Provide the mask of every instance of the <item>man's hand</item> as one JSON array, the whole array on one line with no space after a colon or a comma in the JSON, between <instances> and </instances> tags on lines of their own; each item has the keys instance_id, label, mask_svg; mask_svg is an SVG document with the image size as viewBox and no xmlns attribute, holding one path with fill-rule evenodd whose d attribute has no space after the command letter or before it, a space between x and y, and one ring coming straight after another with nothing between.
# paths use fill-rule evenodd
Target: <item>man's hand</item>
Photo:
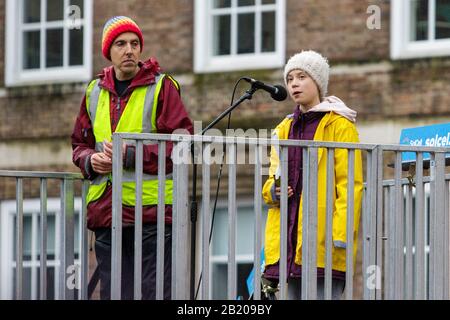
<instances>
[{"instance_id":1,"label":"man's hand","mask_svg":"<svg viewBox=\"0 0 450 320\"><path fill-rule=\"evenodd\" d=\"M106 155L105 153L101 152L99 153L94 153L91 157L91 164L94 171L98 173L103 175L112 172L112 163L111 158Z\"/></svg>"},{"instance_id":2,"label":"man's hand","mask_svg":"<svg viewBox=\"0 0 450 320\"><path fill-rule=\"evenodd\" d=\"M276 187L275 190L275 194L279 197L280 197L281 191L281 187ZM290 185L289 187L288 185L288 198L292 196L293 194L293 190Z\"/></svg>"},{"instance_id":3,"label":"man's hand","mask_svg":"<svg viewBox=\"0 0 450 320\"><path fill-rule=\"evenodd\" d=\"M112 160L113 154L113 146L112 142L110 142L104 141L103 144L104 148L104 152L106 156L110 158L110 160ZM122 155L123 159L125 157L126 145L127 144L123 143L122 148Z\"/></svg>"}]
</instances>

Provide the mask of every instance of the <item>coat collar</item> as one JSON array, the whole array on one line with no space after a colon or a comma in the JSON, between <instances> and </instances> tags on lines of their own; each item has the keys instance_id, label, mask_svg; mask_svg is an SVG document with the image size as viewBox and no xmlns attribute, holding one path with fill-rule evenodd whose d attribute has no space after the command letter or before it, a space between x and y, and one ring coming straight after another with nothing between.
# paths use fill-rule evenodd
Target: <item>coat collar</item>
<instances>
[{"instance_id":1,"label":"coat collar","mask_svg":"<svg viewBox=\"0 0 450 320\"><path fill-rule=\"evenodd\" d=\"M129 90L140 86L147 86L153 84L155 80L156 75L161 72L158 62L153 58L151 58L144 62L140 61L139 64L140 70L132 80L129 86ZM99 84L102 88L107 90L115 95L117 95L114 82L115 72L113 66L105 67L102 72L98 76L100 80Z\"/></svg>"}]
</instances>

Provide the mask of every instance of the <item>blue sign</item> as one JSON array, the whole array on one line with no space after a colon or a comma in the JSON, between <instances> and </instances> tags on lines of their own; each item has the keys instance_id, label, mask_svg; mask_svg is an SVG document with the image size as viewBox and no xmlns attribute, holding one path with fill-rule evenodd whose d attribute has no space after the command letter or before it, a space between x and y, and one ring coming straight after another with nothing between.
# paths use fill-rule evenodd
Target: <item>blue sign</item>
<instances>
[{"instance_id":1,"label":"blue sign","mask_svg":"<svg viewBox=\"0 0 450 320\"><path fill-rule=\"evenodd\" d=\"M255 272L255 268L252 268L252 269L248 277L247 278L246 282L249 295L251 297L254 292L254 282ZM264 250L264 246L261 250L260 258L261 264L261 272L265 271L264 270L265 262Z\"/></svg>"},{"instance_id":2,"label":"blue sign","mask_svg":"<svg viewBox=\"0 0 450 320\"><path fill-rule=\"evenodd\" d=\"M404 145L417 146L444 147L450 147L450 123L441 124L433 125L411 128L406 128L401 131L400 144ZM402 161L407 163L410 162L415 162L416 158L416 152L402 152ZM424 153L423 157L425 161L430 159L430 153ZM450 152L445 156L450 158Z\"/></svg>"}]
</instances>

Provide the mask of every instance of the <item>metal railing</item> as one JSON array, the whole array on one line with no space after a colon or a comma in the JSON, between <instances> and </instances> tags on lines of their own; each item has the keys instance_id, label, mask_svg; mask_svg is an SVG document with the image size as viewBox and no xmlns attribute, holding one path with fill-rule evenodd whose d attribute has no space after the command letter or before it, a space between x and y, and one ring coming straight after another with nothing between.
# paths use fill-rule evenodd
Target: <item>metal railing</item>
<instances>
[{"instance_id":1,"label":"metal railing","mask_svg":"<svg viewBox=\"0 0 450 320\"><path fill-rule=\"evenodd\" d=\"M39 299L44 300L48 299L67 300L74 299L75 288L79 288L77 299L87 299L88 251L88 245L86 223L86 196L88 184L80 174L68 173L44 172L12 171L0 170L0 178L15 178L16 182L15 254L14 261L8 261L8 266L15 268L14 277L14 299L23 299L24 273L23 267L24 245L23 241L24 237L24 187L24 179L40 180L39 192L40 212L40 221L38 233L40 235L39 248ZM55 230L58 234L60 241L56 243L57 249L55 280L56 285L54 298L47 295L47 273L49 265L47 259L47 251L48 247L47 234L48 227L47 223L48 213L47 207L48 189L48 180L55 180L60 182L60 200L59 223L55 226ZM76 180L82 180L82 209L79 217L80 229L80 259L79 266L75 264L74 257L74 184ZM67 283L73 282L73 287Z\"/></svg>"},{"instance_id":2,"label":"metal railing","mask_svg":"<svg viewBox=\"0 0 450 320\"><path fill-rule=\"evenodd\" d=\"M418 156L416 174L418 183L426 179L423 174L423 152L431 152L436 174L431 177L432 186L439 194L432 194L431 216L436 218L430 227L437 230L433 256L435 260L430 278L429 289L435 293L429 296L417 295L416 298L448 298L448 277L444 271L448 269L448 261L445 266L441 263L449 257L444 252L444 227L448 221L443 213L448 206L442 196L444 192L445 152L450 152L450 148L416 147L411 146L344 143L262 139L239 137L195 136L147 134L114 134L114 150L119 150L124 140L136 140L138 150L143 147L140 141L152 141L159 144L161 153L163 142L172 141L177 154L181 152L184 156L172 155L174 160L175 220L188 216L188 203L186 195L188 188L187 170L190 163L190 149L191 143L197 144L200 150L200 161L202 165L201 258L202 278L201 295L202 299L210 299L210 265L209 246L211 210L210 187L211 154L212 144L227 146L228 185L228 274L227 297L234 300L237 296L236 281L236 165L237 147L242 144L254 151L254 178L255 228L254 265L256 273L254 280L254 288L260 288L259 254L262 244L261 213L262 158L263 149L274 144L279 148L281 174L281 185L280 214L281 235L287 234L287 170L288 148L298 146L303 147L303 189L304 198L303 215L303 248L302 299L315 299L317 295L317 277L316 273L317 253L317 177L319 149L327 149L327 229L325 275L325 298L331 298L332 231L333 207L333 186L334 149L348 149L347 224L347 236L346 261L354 261L353 251L354 217L354 166L355 152L359 150L365 153L366 173L362 224L363 285L367 283L371 274L367 272L369 266L378 267L382 262L382 250L392 255L396 254L395 272L391 272L395 285L393 290L376 285L371 290L366 284L363 289L363 299L380 299L384 289L384 298L394 298L399 299L410 297L398 294L401 290L403 282L400 278L404 264L399 262L404 248L400 246L402 233L383 235L383 178L386 170L383 161L384 153L395 152L394 179L394 211L388 214L394 216L396 224L390 223L389 227L403 224L401 203L403 195L399 192L402 181L402 170L401 153L407 151L416 152ZM280 247L280 299L287 299L286 283L287 239L283 235ZM173 270L173 278L184 276L189 267L186 254L181 260L175 247L173 256L176 261L173 265L181 268ZM347 263L345 299L353 299L353 289L354 263ZM188 286L186 282L180 283L174 281L171 288L176 292L171 296L176 299L188 297ZM113 161L116 172L114 180L120 182L121 159L120 152L115 152L116 157ZM114 186L115 206L120 205L120 183ZM120 288L119 270L114 269L115 289ZM387 243L392 244L395 235L395 246L383 247L383 239L388 238ZM165 175L164 166L160 165L158 174L161 178ZM120 224L116 211L114 221L118 232ZM381 282L382 274L375 273L375 283ZM120 236L116 236L114 246L120 246ZM120 266L118 253L112 264ZM261 299L260 292L256 289L254 299ZM175 221L174 234L181 232ZM422 212L420 206L416 206L417 213ZM422 240L420 232L418 239L419 245ZM179 245L178 240L174 240L174 246ZM182 234L186 237L188 231L184 230ZM162 216L158 216L158 221L163 221ZM408 268L412 264L408 257ZM159 156L165 158L163 151ZM392 296L392 290L398 293ZM159 280L162 274L157 274Z\"/></svg>"},{"instance_id":3,"label":"metal railing","mask_svg":"<svg viewBox=\"0 0 450 320\"><path fill-rule=\"evenodd\" d=\"M189 299L191 290L189 281L190 265L190 232L188 188L190 167L193 161L202 165L201 235L199 256L202 275L200 299L211 299L210 251L211 195L211 167L215 164L212 160L212 149L225 146L227 151L228 181L228 239L227 298L235 300L237 296L236 228L238 199L236 194L239 148L248 146L253 167L254 185L254 288L261 288L260 254L263 241L262 221L263 217L261 191L267 163L267 147L276 146L280 160L281 191L280 206L280 270L279 299L287 299L287 266L288 152L289 147L303 147L303 196L304 200L302 216L303 231L302 262L302 299L317 299L317 273L318 179L319 153L323 154L319 161L326 161L326 228L324 275L325 299L331 299L332 277L334 171L336 150L347 149L347 218L346 261L353 261L354 237L355 159L358 151L362 153L365 173L360 233L362 237L361 249L362 261L362 299L449 299L448 208L449 176L445 176L445 153L450 153L450 148L419 147L409 146L264 139L262 138L114 133L113 138L113 190L111 299L120 299L121 285L122 221L121 217L122 199L122 144L133 142L136 146L135 182L136 188L134 299L141 299L142 270L140 260L142 256L142 202L143 144L158 144L158 181L156 299L163 299L164 277L164 250L172 250L171 299ZM23 200L21 182L23 178L62 178L64 221L60 229L61 235L67 235L72 226L73 179L81 179L79 175L51 175L43 173L24 173L0 171L0 176L17 177L17 251L16 288L21 288L21 204ZM167 141L173 143L173 201L172 248L164 248L164 209ZM414 187L402 169L402 152L416 152ZM357 264L347 262L345 299L354 299L354 277ZM59 245L64 254L60 262L65 268L73 261L73 239L62 237L65 242ZM81 298L86 298L87 274L87 243L85 230L83 240ZM424 176L425 152L431 153L430 176ZM67 299L74 297L63 287L59 297ZM389 169L387 157L394 154L394 165ZM41 183L41 199L45 199L45 184ZM254 299L261 299L261 290L255 290ZM41 211L45 213L45 200L41 200ZM192 143L198 152L191 156ZM21 299L20 289L16 289L16 298ZM41 297L45 298L45 289L41 289ZM86 192L86 183L84 183L83 200ZM66 280L66 275L60 274L61 280ZM45 258L41 258L41 265L45 265ZM429 253L429 266L425 263ZM85 208L82 217L85 222ZM429 210L430 218L425 217Z\"/></svg>"}]
</instances>

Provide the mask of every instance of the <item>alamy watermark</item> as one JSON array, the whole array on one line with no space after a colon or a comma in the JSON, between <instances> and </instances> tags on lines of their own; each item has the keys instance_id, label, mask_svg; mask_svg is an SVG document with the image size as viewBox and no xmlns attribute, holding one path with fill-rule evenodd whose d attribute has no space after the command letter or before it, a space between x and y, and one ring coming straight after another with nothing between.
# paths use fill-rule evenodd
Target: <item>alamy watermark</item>
<instances>
[{"instance_id":1,"label":"alamy watermark","mask_svg":"<svg viewBox=\"0 0 450 320\"><path fill-rule=\"evenodd\" d=\"M66 271L66 275L68 275L67 279L66 280L66 285L69 290L73 290L75 289L80 290L81 286L81 278L80 274L81 272L81 268L79 265L75 264L67 267Z\"/></svg>"},{"instance_id":2,"label":"alamy watermark","mask_svg":"<svg viewBox=\"0 0 450 320\"><path fill-rule=\"evenodd\" d=\"M380 30L381 28L381 8L377 5L371 5L367 7L366 13L371 15L366 19L366 25L369 30Z\"/></svg>"},{"instance_id":3,"label":"alamy watermark","mask_svg":"<svg viewBox=\"0 0 450 320\"><path fill-rule=\"evenodd\" d=\"M380 290L381 288L381 270L379 266L377 265L371 265L367 267L366 272L367 278L366 283L366 287L370 290Z\"/></svg>"},{"instance_id":4,"label":"alamy watermark","mask_svg":"<svg viewBox=\"0 0 450 320\"><path fill-rule=\"evenodd\" d=\"M178 129L171 134L174 138L176 135L179 141L175 146L172 153L172 160L174 164L206 164L210 165L217 164L249 164L254 165L258 163L262 165L262 174L266 175L270 161L270 154L271 150L279 155L279 148L280 142L274 130L249 128L244 130L240 128L234 129L226 129L224 133L217 129L211 129L206 132L204 136L206 141L198 142L192 142L193 137L199 136L202 130L202 121L194 121L194 136L184 129ZM257 144L260 148L255 148L256 143L247 143L251 139L259 139ZM235 146L235 152L231 153L231 145ZM272 149L268 148L270 145Z\"/></svg>"},{"instance_id":5,"label":"alamy watermark","mask_svg":"<svg viewBox=\"0 0 450 320\"><path fill-rule=\"evenodd\" d=\"M81 9L79 6L75 5L71 5L66 7L65 14L67 15L67 19L65 20L66 26L69 29L77 29L77 30L81 29L82 24L81 19Z\"/></svg>"}]
</instances>

